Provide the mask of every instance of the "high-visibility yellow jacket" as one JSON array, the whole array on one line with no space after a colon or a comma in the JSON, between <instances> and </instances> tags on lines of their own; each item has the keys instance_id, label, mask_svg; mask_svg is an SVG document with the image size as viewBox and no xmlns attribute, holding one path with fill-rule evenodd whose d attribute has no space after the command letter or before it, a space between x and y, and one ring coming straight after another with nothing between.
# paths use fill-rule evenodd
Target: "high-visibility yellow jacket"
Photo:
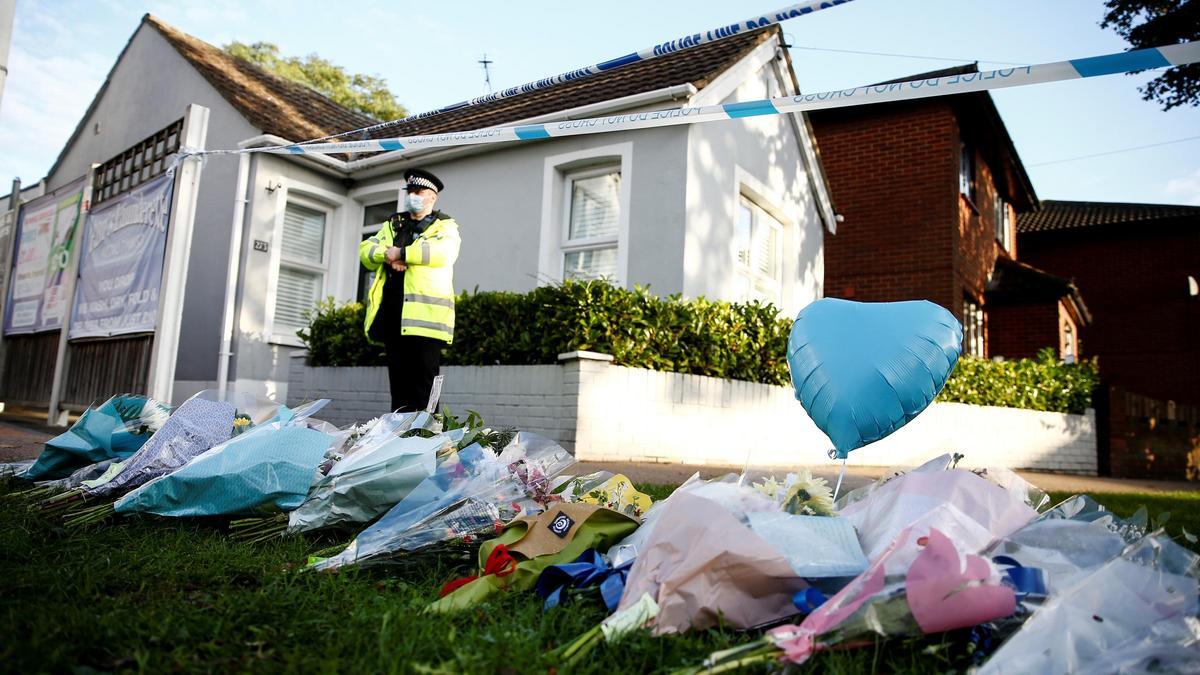
<instances>
[{"instance_id":1,"label":"high-visibility yellow jacket","mask_svg":"<svg viewBox=\"0 0 1200 675\"><path fill-rule=\"evenodd\" d=\"M452 218L439 212L432 223L405 249L402 259L408 266L404 274L403 305L401 320L401 334L423 336L453 342L454 313L453 265L458 256L461 242L457 224ZM359 252L361 263L368 269L376 273L368 294L368 303L364 328L370 340L370 329L383 299L383 289L387 275L386 251L394 242L398 216L384 223L378 233L360 244Z\"/></svg>"}]
</instances>

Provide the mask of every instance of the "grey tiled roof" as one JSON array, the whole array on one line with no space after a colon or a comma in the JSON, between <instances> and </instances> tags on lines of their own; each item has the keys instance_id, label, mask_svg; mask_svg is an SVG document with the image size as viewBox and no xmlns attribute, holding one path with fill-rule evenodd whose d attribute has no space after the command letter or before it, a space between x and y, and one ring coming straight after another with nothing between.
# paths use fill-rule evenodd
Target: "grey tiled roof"
<instances>
[{"instance_id":1,"label":"grey tiled roof","mask_svg":"<svg viewBox=\"0 0 1200 675\"><path fill-rule=\"evenodd\" d=\"M638 62L596 75L499 100L453 110L389 127L373 133L372 137L388 137L464 131L498 125L686 83L701 89L768 38L781 32L778 26L770 26L646 61ZM149 14L143 19L159 31L186 58L220 94L256 127L291 141L300 141L369 126L378 121L344 108L311 89L272 74L165 23Z\"/></svg>"},{"instance_id":2,"label":"grey tiled roof","mask_svg":"<svg viewBox=\"0 0 1200 675\"><path fill-rule=\"evenodd\" d=\"M1194 219L1200 224L1200 206L1160 204L1070 201L1044 200L1040 211L1018 214L1018 232L1026 233L1073 229L1105 225L1162 222Z\"/></svg>"}]
</instances>

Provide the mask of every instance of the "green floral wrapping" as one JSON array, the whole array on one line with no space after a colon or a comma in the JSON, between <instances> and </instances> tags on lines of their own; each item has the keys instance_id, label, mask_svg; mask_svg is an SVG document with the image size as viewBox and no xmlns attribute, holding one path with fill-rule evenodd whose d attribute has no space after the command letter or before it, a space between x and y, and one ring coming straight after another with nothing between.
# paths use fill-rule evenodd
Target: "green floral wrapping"
<instances>
[{"instance_id":1,"label":"green floral wrapping","mask_svg":"<svg viewBox=\"0 0 1200 675\"><path fill-rule=\"evenodd\" d=\"M506 591L523 591L532 589L543 570L552 565L573 562L587 549L605 550L637 529L639 523L628 516L606 508L598 508L575 528L575 533L561 551L528 559L515 550L512 555L518 560L515 572L506 576L486 575L469 582L433 603L426 610L430 612L441 613L457 612L480 603L497 593ZM513 521L497 538L484 542L479 551L479 569L483 570L485 562L498 545L513 546L526 537L532 528L546 528L552 523L548 519L540 517L534 521L522 520Z\"/></svg>"}]
</instances>

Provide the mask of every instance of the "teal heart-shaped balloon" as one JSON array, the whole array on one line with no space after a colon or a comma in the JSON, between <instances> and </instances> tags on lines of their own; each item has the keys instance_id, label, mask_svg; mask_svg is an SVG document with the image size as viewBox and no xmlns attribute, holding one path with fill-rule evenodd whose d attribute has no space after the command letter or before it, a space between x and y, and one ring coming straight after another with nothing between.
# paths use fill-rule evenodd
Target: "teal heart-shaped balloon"
<instances>
[{"instance_id":1,"label":"teal heart-shaped balloon","mask_svg":"<svg viewBox=\"0 0 1200 675\"><path fill-rule=\"evenodd\" d=\"M825 297L801 310L790 331L787 359L796 396L816 425L831 439L839 457L844 459L850 451L886 437L914 418L932 402L946 382L962 351L962 326L945 308L927 301L863 303Z\"/></svg>"}]
</instances>

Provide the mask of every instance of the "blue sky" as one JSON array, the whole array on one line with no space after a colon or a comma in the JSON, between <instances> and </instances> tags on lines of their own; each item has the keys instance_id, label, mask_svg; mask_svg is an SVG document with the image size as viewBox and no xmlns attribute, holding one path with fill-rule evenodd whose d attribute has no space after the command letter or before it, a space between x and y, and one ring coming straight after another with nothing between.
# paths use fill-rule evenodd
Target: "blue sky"
<instances>
[{"instance_id":1,"label":"blue sky","mask_svg":"<svg viewBox=\"0 0 1200 675\"><path fill-rule=\"evenodd\" d=\"M317 53L354 71L381 75L411 112L420 112L483 93L482 53L494 61L491 80L496 88L519 84L785 6L790 0L739 2L682 1L585 3L535 2L501 5L476 1L436 3L267 0L245 3L232 0L125 2L113 0L18 0L7 82L0 106L0 186L18 175L27 183L40 179L49 168L143 14L148 12L217 46L232 40L275 42L287 54ZM1067 59L1119 51L1127 46L1114 34L1097 26L1103 12L1102 0L855 0L848 4L784 23L802 91L808 92L850 87L978 59L982 69ZM1078 161L1041 163L1200 136L1200 108L1161 110L1157 104L1143 101L1137 87L1154 76L1150 73L1015 88L992 94L1041 198L1200 204L1200 139ZM949 59L945 60L855 54L822 50L851 50Z\"/></svg>"}]
</instances>

